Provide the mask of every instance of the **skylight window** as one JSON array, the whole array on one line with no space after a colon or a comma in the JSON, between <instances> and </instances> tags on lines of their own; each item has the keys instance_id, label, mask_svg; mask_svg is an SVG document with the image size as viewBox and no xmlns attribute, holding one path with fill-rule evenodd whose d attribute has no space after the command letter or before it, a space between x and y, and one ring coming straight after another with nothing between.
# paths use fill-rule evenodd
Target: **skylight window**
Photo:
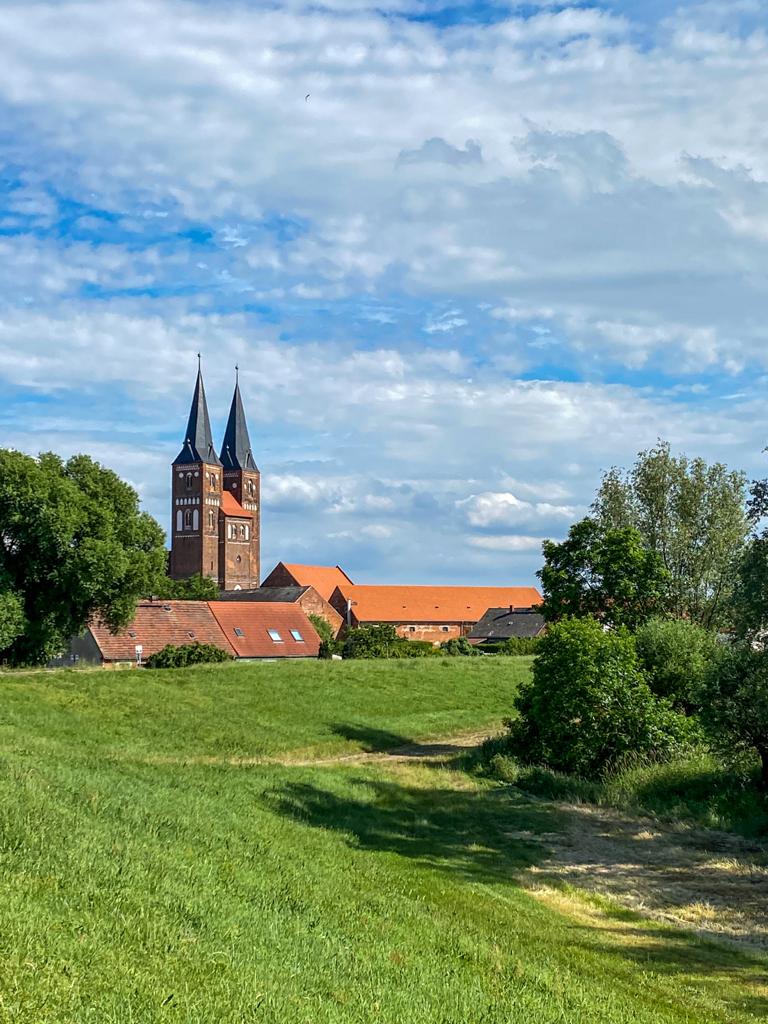
<instances>
[{"instance_id":1,"label":"skylight window","mask_svg":"<svg viewBox=\"0 0 768 1024\"><path fill-rule=\"evenodd\" d=\"M268 629L267 631L269 635L273 642L282 644L283 640L278 630L272 629Z\"/></svg>"},{"instance_id":2,"label":"skylight window","mask_svg":"<svg viewBox=\"0 0 768 1024\"><path fill-rule=\"evenodd\" d=\"M300 631L296 629L291 629L290 632L293 639L298 642L305 642L303 637Z\"/></svg>"},{"instance_id":3,"label":"skylight window","mask_svg":"<svg viewBox=\"0 0 768 1024\"><path fill-rule=\"evenodd\" d=\"M234 635L241 638L245 636L245 634L243 630L239 627L234 627Z\"/></svg>"}]
</instances>

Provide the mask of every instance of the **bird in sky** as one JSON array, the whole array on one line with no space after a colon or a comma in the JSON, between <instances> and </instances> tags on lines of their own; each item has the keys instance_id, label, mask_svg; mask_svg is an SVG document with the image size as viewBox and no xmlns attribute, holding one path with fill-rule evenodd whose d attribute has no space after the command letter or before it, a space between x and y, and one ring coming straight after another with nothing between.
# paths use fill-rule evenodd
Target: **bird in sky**
<instances>
[{"instance_id":1,"label":"bird in sky","mask_svg":"<svg viewBox=\"0 0 768 1024\"><path fill-rule=\"evenodd\" d=\"M309 92L305 97L305 101L306 103L309 99L311 94Z\"/></svg>"}]
</instances>

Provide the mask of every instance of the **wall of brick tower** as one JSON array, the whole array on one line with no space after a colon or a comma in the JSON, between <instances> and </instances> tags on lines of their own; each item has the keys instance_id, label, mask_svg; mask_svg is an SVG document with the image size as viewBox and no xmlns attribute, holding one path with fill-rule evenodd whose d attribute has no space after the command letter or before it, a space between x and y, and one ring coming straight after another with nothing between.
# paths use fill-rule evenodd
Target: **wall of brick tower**
<instances>
[{"instance_id":1,"label":"wall of brick tower","mask_svg":"<svg viewBox=\"0 0 768 1024\"><path fill-rule=\"evenodd\" d=\"M220 584L225 590L232 590L239 586L243 589L252 589L258 587L260 582L260 476L258 472L229 470L224 473L223 485L225 490L229 491L253 518L249 521L250 537L248 542L230 541L227 535L226 525L222 516L220 556L221 561ZM241 561L237 562L239 556Z\"/></svg>"},{"instance_id":2,"label":"wall of brick tower","mask_svg":"<svg viewBox=\"0 0 768 1024\"><path fill-rule=\"evenodd\" d=\"M221 499L222 471L220 466L199 463L195 464L174 464L172 472L172 510L170 576L175 579L183 579L199 574L219 581L219 508ZM190 517L192 525L187 525Z\"/></svg>"}]
</instances>

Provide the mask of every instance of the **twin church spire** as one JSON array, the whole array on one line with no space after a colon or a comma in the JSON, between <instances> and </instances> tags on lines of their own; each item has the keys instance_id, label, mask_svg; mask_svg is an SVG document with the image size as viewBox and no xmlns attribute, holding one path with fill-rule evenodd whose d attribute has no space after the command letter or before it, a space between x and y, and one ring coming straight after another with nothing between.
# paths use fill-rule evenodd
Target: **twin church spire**
<instances>
[{"instance_id":1,"label":"twin church spire","mask_svg":"<svg viewBox=\"0 0 768 1024\"><path fill-rule=\"evenodd\" d=\"M215 580L222 591L249 590L258 587L260 578L260 474L253 455L238 378L236 382L220 456L214 444L201 366L197 378L182 449L172 465L172 509L170 575L176 580L199 575Z\"/></svg>"},{"instance_id":2,"label":"twin church spire","mask_svg":"<svg viewBox=\"0 0 768 1024\"><path fill-rule=\"evenodd\" d=\"M199 463L223 467L228 470L259 472L253 454L239 384L239 374L237 379L221 450L221 457L217 454L214 444L201 367L199 364L196 383L182 450L174 461L176 465Z\"/></svg>"}]
</instances>

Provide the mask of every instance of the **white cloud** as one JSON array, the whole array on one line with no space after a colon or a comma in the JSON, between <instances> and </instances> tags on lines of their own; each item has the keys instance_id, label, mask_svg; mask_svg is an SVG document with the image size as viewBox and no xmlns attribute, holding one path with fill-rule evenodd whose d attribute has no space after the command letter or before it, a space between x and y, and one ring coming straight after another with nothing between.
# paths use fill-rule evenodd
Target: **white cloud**
<instances>
[{"instance_id":1,"label":"white cloud","mask_svg":"<svg viewBox=\"0 0 768 1024\"><path fill-rule=\"evenodd\" d=\"M520 499L510 492L485 492L460 501L458 505L465 510L466 516L470 525L475 527L510 526L543 518L573 520L576 511L570 506L558 506L545 502L532 503Z\"/></svg>"},{"instance_id":2,"label":"white cloud","mask_svg":"<svg viewBox=\"0 0 768 1024\"><path fill-rule=\"evenodd\" d=\"M488 536L470 537L467 542L473 547L491 551L504 552L528 552L541 550L542 538L522 535L500 535L498 536Z\"/></svg>"}]
</instances>

